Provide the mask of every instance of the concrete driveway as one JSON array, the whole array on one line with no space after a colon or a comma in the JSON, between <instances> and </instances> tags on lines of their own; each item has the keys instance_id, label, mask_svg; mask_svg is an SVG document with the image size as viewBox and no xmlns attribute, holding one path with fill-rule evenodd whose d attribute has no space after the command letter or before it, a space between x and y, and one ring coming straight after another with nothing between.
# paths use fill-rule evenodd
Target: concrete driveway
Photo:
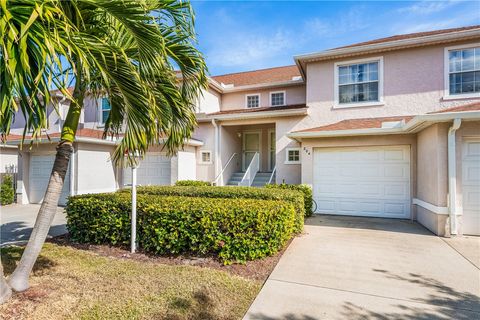
<instances>
[{"instance_id":1,"label":"concrete driveway","mask_svg":"<svg viewBox=\"0 0 480 320\"><path fill-rule=\"evenodd\" d=\"M15 204L0 208L0 221L1 225L0 230L0 246L12 244L20 244L24 243L28 240L35 222L35 221L40 205L21 205ZM66 225L66 216L62 207L58 207L57 212L49 232L49 236L55 236L63 234L67 232Z\"/></svg>"},{"instance_id":2,"label":"concrete driveway","mask_svg":"<svg viewBox=\"0 0 480 320\"><path fill-rule=\"evenodd\" d=\"M316 216L306 221L305 234L295 239L288 248L247 313L244 319L277 319L300 320L323 319L429 319L480 319L480 271L479 267L480 237L457 238L450 241L435 236L418 224L403 220L330 216Z\"/></svg>"}]
</instances>

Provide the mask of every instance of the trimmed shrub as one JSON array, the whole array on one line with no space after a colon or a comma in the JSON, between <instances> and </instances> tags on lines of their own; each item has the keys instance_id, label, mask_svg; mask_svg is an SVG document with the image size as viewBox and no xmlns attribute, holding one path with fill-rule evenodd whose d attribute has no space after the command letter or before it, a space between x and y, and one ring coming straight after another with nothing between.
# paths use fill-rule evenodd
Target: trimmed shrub
<instances>
[{"instance_id":1,"label":"trimmed shrub","mask_svg":"<svg viewBox=\"0 0 480 320\"><path fill-rule=\"evenodd\" d=\"M8 174L3 176L2 182L0 185L0 203L1 205L5 205L12 204L14 201L15 192L13 188L13 178L12 176Z\"/></svg>"},{"instance_id":2,"label":"trimmed shrub","mask_svg":"<svg viewBox=\"0 0 480 320\"><path fill-rule=\"evenodd\" d=\"M211 186L211 183L206 181L190 180L179 180L175 182L175 186Z\"/></svg>"},{"instance_id":3,"label":"trimmed shrub","mask_svg":"<svg viewBox=\"0 0 480 320\"><path fill-rule=\"evenodd\" d=\"M313 195L311 187L307 185L303 184L295 185L297 184L287 184L283 183L281 184L269 184L265 186L266 188L283 189L294 190L302 192L304 196L305 216L308 217L312 215L313 213Z\"/></svg>"},{"instance_id":4,"label":"trimmed shrub","mask_svg":"<svg viewBox=\"0 0 480 320\"><path fill-rule=\"evenodd\" d=\"M284 246L293 233L295 226L295 210L291 202L275 200L200 198L193 197L138 195L138 234L140 247L147 252L158 254L178 254L182 253L203 254L215 254L226 264L262 258L275 253ZM131 201L127 193L85 195L70 197L66 207L67 217L67 227L74 241L101 244L128 244L130 237L130 223L129 216Z\"/></svg>"},{"instance_id":5,"label":"trimmed shrub","mask_svg":"<svg viewBox=\"0 0 480 320\"><path fill-rule=\"evenodd\" d=\"M192 186L188 187L166 186L145 186L137 188L137 194L144 194L166 196L182 196L191 197L235 199L239 198L248 199L273 200L281 200L291 202L294 206L296 213L296 218L295 231L300 233L303 229L304 219L305 214L303 193L296 190L289 190L271 189L248 187L217 186L203 187L196 187ZM122 189L120 193L130 193L130 189Z\"/></svg>"}]
</instances>

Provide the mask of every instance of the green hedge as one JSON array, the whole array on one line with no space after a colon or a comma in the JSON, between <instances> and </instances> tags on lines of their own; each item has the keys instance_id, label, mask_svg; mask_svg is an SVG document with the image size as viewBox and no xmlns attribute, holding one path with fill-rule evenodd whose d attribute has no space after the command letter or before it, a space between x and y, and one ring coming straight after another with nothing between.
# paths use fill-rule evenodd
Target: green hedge
<instances>
[{"instance_id":1,"label":"green hedge","mask_svg":"<svg viewBox=\"0 0 480 320\"><path fill-rule=\"evenodd\" d=\"M285 190L248 187L217 186L201 187L188 186L184 187L169 186L146 186L142 187L137 187L137 194L145 194L165 196L182 196L191 197L214 198L223 198L227 199L238 198L249 199L272 200L281 200L291 202L294 206L296 213L296 218L295 231L300 233L303 229L305 212L304 207L304 197L302 193L297 190ZM130 192L129 188L121 191L121 193Z\"/></svg>"},{"instance_id":2,"label":"green hedge","mask_svg":"<svg viewBox=\"0 0 480 320\"><path fill-rule=\"evenodd\" d=\"M159 254L177 254L182 253L205 254L217 254L225 263L240 262L261 258L278 252L293 235L295 227L295 209L289 201L248 199L229 199L138 195L138 235L140 247L147 252ZM66 207L67 219L67 227L73 239L79 242L102 244L128 244L130 237L130 224L129 215L131 202L128 193L85 195L70 197Z\"/></svg>"},{"instance_id":3,"label":"green hedge","mask_svg":"<svg viewBox=\"0 0 480 320\"><path fill-rule=\"evenodd\" d=\"M13 180L12 176L8 174L9 175L4 175L2 182L0 185L0 204L3 205L7 205L13 203L14 201L15 192L13 188Z\"/></svg>"},{"instance_id":4,"label":"green hedge","mask_svg":"<svg viewBox=\"0 0 480 320\"><path fill-rule=\"evenodd\" d=\"M179 181L175 182L175 186L211 186L211 183L206 181L190 180L177 180Z\"/></svg>"},{"instance_id":5,"label":"green hedge","mask_svg":"<svg viewBox=\"0 0 480 320\"><path fill-rule=\"evenodd\" d=\"M305 216L308 217L312 215L313 213L313 195L311 187L307 185L303 184L295 185L297 184L287 184L283 183L281 184L269 184L265 186L266 188L294 190L299 191L303 193L304 197Z\"/></svg>"}]
</instances>

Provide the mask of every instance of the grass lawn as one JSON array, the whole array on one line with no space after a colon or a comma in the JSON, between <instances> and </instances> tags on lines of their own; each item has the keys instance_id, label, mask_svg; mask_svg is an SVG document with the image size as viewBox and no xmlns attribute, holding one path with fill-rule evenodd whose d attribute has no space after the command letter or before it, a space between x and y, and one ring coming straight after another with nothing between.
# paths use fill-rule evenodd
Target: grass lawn
<instances>
[{"instance_id":1,"label":"grass lawn","mask_svg":"<svg viewBox=\"0 0 480 320\"><path fill-rule=\"evenodd\" d=\"M104 256L88 251L51 243L46 243L38 260L31 279L31 288L23 293L17 294L7 303L0 307L0 318L11 319L198 319L241 319L261 287L263 281L245 278L220 270L184 265L169 265L153 262ZM23 249L18 247L1 248L2 261L6 274L11 273L20 256Z\"/></svg>"}]
</instances>

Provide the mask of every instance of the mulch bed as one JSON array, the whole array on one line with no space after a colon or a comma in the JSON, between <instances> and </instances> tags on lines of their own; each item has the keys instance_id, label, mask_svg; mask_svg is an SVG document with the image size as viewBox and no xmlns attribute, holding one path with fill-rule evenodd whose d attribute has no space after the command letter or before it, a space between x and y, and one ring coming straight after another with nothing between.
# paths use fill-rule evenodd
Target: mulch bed
<instances>
[{"instance_id":1,"label":"mulch bed","mask_svg":"<svg viewBox=\"0 0 480 320\"><path fill-rule=\"evenodd\" d=\"M203 257L183 255L173 256L159 256L143 253L140 248L139 253L131 254L129 249L125 247L116 247L105 245L79 244L72 241L68 234L51 238L46 241L64 246L70 246L78 249L90 251L102 256L111 257L122 259L130 259L140 261L145 261L168 265L189 265L214 269L221 270L250 279L265 282L273 270L286 249L290 245L291 239L287 244L284 249L277 253L276 255L253 261L249 261L244 264L239 264L225 265L215 257Z\"/></svg>"}]
</instances>

